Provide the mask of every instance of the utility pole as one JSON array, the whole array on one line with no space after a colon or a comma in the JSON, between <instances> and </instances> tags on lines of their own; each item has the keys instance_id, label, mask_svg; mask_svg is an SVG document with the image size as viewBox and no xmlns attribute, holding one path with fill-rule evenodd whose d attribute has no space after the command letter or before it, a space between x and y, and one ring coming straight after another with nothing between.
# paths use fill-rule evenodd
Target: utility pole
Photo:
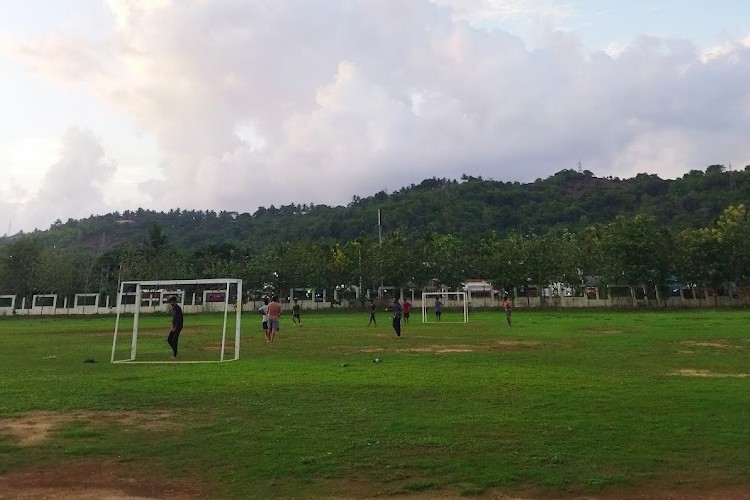
<instances>
[{"instance_id":1,"label":"utility pole","mask_svg":"<svg viewBox=\"0 0 750 500\"><path fill-rule=\"evenodd\" d=\"M379 244L382 244L382 237L381 218L381 209L378 209L378 230L379 240Z\"/></svg>"}]
</instances>

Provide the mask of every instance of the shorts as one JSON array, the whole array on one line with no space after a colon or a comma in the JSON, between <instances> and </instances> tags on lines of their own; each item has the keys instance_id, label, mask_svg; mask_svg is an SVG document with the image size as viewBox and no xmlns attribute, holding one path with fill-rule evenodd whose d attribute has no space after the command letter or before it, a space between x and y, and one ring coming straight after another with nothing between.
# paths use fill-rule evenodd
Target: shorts
<instances>
[{"instance_id":1,"label":"shorts","mask_svg":"<svg viewBox=\"0 0 750 500\"><path fill-rule=\"evenodd\" d=\"M263 330L267 330L268 328L268 321L264 321L263 320L262 325Z\"/></svg>"},{"instance_id":2,"label":"shorts","mask_svg":"<svg viewBox=\"0 0 750 500\"><path fill-rule=\"evenodd\" d=\"M278 331L279 329L279 320L277 319L275 320L268 320L268 329L272 331Z\"/></svg>"}]
</instances>

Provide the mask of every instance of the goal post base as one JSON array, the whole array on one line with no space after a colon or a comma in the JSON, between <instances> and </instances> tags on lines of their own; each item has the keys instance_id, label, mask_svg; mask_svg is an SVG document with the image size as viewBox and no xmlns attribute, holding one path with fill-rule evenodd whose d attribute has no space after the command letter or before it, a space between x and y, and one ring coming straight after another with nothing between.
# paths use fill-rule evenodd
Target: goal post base
<instances>
[{"instance_id":1,"label":"goal post base","mask_svg":"<svg viewBox=\"0 0 750 500\"><path fill-rule=\"evenodd\" d=\"M238 358L230 358L223 360L179 360L153 361L125 360L115 360L110 363L117 364L194 364L217 363L224 363L238 360Z\"/></svg>"}]
</instances>

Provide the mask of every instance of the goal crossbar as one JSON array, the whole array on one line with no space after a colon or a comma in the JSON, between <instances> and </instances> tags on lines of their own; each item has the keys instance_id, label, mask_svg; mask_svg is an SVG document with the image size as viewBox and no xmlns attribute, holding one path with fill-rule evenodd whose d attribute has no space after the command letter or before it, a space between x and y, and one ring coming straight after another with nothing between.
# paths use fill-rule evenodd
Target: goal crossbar
<instances>
[{"instance_id":1,"label":"goal crossbar","mask_svg":"<svg viewBox=\"0 0 750 500\"><path fill-rule=\"evenodd\" d=\"M121 281L116 306L117 310L113 338L111 357L111 363L150 363L154 364L177 363L212 363L239 360L240 332L242 305L242 280L233 278L220 278L218 279L165 280ZM158 286L173 286L176 285L225 285L224 309L222 329L220 360L190 361L136 361L138 328L143 288ZM124 308L123 298L125 294L125 288L135 286L135 302L130 357L126 359L115 359L118 333L121 314ZM230 291L232 285L236 285L236 307L234 353L233 358L225 359L225 353ZM181 298L184 300L184 293Z\"/></svg>"}]
</instances>

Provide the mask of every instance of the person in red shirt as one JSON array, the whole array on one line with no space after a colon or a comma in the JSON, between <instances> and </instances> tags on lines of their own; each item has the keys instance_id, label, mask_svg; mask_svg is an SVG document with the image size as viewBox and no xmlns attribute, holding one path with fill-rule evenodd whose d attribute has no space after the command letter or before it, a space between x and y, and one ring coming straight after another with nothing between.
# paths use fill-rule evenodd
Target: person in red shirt
<instances>
[{"instance_id":1,"label":"person in red shirt","mask_svg":"<svg viewBox=\"0 0 750 500\"><path fill-rule=\"evenodd\" d=\"M278 300L278 297L274 296L271 302L268 306L267 312L268 320L268 332L269 342L273 343L275 337L279 329L279 318L282 313L282 307Z\"/></svg>"},{"instance_id":2,"label":"person in red shirt","mask_svg":"<svg viewBox=\"0 0 750 500\"><path fill-rule=\"evenodd\" d=\"M402 306L404 323L408 323L410 314L411 306L410 301L409 303L408 299L404 299L404 302Z\"/></svg>"}]
</instances>

